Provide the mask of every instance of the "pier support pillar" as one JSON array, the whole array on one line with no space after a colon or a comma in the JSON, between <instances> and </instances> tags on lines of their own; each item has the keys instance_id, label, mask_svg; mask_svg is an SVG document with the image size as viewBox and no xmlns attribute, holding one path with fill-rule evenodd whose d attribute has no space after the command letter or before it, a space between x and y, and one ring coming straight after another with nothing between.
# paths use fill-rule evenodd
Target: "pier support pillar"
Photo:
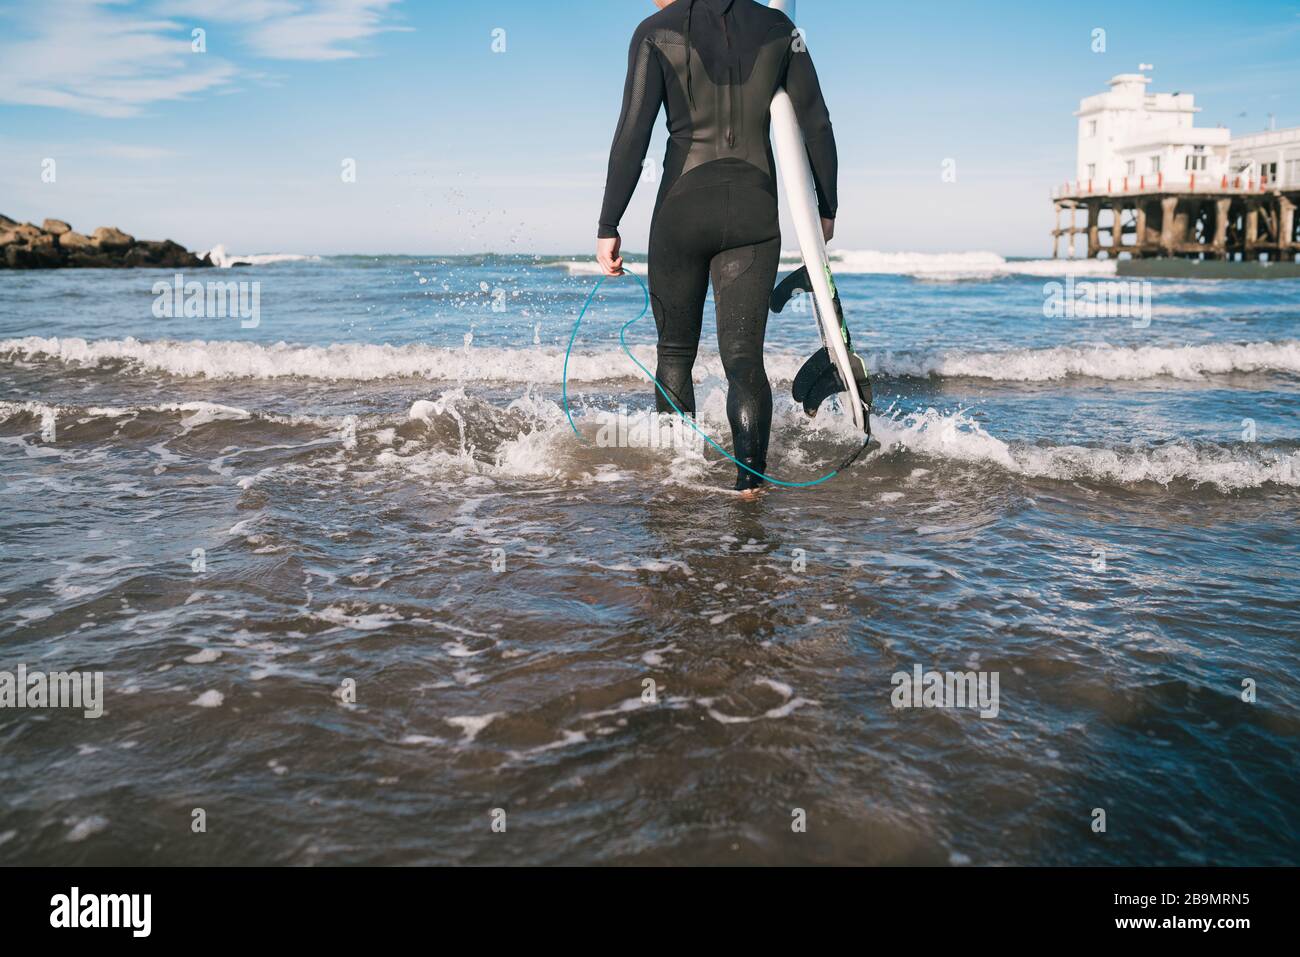
<instances>
[{"instance_id":1,"label":"pier support pillar","mask_svg":"<svg viewBox=\"0 0 1300 957\"><path fill-rule=\"evenodd\" d=\"M1173 257L1175 253L1175 247L1178 240L1175 227L1175 220L1178 202L1177 197L1165 197L1161 199L1162 214L1161 223L1160 246L1161 254L1166 257Z\"/></svg>"},{"instance_id":2,"label":"pier support pillar","mask_svg":"<svg viewBox=\"0 0 1300 957\"><path fill-rule=\"evenodd\" d=\"M1279 196L1279 260L1288 261L1293 259L1296 251L1295 236L1296 214L1296 203L1287 196Z\"/></svg>"},{"instance_id":3,"label":"pier support pillar","mask_svg":"<svg viewBox=\"0 0 1300 957\"><path fill-rule=\"evenodd\" d=\"M1257 249L1259 224L1259 208L1257 202L1248 200L1248 206L1245 215L1245 234L1243 256L1244 261L1253 261L1259 258Z\"/></svg>"},{"instance_id":4,"label":"pier support pillar","mask_svg":"<svg viewBox=\"0 0 1300 957\"><path fill-rule=\"evenodd\" d=\"M1117 258L1123 246L1123 221L1122 216L1124 207L1123 203L1113 203L1112 207L1111 250L1111 258Z\"/></svg>"},{"instance_id":5,"label":"pier support pillar","mask_svg":"<svg viewBox=\"0 0 1300 957\"><path fill-rule=\"evenodd\" d=\"M1054 204L1055 214L1055 225L1053 233L1053 250L1052 257L1054 260L1059 258L1059 247L1061 232L1061 204Z\"/></svg>"},{"instance_id":6,"label":"pier support pillar","mask_svg":"<svg viewBox=\"0 0 1300 957\"><path fill-rule=\"evenodd\" d=\"M1139 200L1135 206L1135 243L1132 256L1139 259L1143 254L1143 248L1146 244L1147 216L1146 208L1143 202Z\"/></svg>"},{"instance_id":7,"label":"pier support pillar","mask_svg":"<svg viewBox=\"0 0 1300 957\"><path fill-rule=\"evenodd\" d=\"M1088 251L1087 258L1095 259L1100 251L1099 230L1100 202L1088 202L1088 224L1087 228L1088 244Z\"/></svg>"},{"instance_id":8,"label":"pier support pillar","mask_svg":"<svg viewBox=\"0 0 1300 957\"><path fill-rule=\"evenodd\" d=\"M1213 245L1213 257L1220 260L1227 259L1227 235L1228 219L1231 203L1231 198L1217 198L1215 202L1215 223Z\"/></svg>"}]
</instances>

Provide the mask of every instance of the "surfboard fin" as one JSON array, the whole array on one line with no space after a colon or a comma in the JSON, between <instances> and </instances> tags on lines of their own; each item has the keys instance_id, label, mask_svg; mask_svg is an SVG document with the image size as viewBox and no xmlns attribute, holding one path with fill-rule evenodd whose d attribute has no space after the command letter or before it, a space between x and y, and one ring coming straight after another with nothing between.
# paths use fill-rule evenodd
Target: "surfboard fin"
<instances>
[{"instance_id":1,"label":"surfboard fin","mask_svg":"<svg viewBox=\"0 0 1300 957\"><path fill-rule=\"evenodd\" d=\"M802 266L784 279L774 290L771 297L771 312L780 313L796 293L807 293L812 289L811 282L806 266Z\"/></svg>"},{"instance_id":2,"label":"surfboard fin","mask_svg":"<svg viewBox=\"0 0 1300 957\"><path fill-rule=\"evenodd\" d=\"M805 413L811 417L816 415L824 401L831 396L848 390L829 354L827 347L823 346L804 363L795 377L792 387L793 398L803 406ZM858 392L868 413L872 406L873 396L871 382L860 357L850 351L850 359Z\"/></svg>"}]
</instances>

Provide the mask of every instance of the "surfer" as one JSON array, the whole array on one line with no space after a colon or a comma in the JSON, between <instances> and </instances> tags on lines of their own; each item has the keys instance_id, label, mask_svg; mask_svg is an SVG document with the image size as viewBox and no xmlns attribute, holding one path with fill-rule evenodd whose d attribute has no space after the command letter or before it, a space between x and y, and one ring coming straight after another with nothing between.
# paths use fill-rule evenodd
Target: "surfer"
<instances>
[{"instance_id":1,"label":"surfer","mask_svg":"<svg viewBox=\"0 0 1300 957\"><path fill-rule=\"evenodd\" d=\"M808 151L825 239L832 238L837 205L837 154L830 119L810 56L792 21L783 13L751 0L654 0L661 9L638 26L632 41L622 109L612 147L597 243L597 259L606 276L622 274L620 223L642 173L653 125L661 106L666 107L669 138L649 239L649 291L658 333L656 377L680 408L694 417L696 406L691 372L697 352L708 285L713 280L719 350L728 382L727 412L738 462L736 491L756 490L764 473L772 413L772 394L763 361L764 334L781 251L775 170L769 135L770 104L777 89L784 86L793 101ZM656 389L657 411L669 413L673 408Z\"/></svg>"}]
</instances>

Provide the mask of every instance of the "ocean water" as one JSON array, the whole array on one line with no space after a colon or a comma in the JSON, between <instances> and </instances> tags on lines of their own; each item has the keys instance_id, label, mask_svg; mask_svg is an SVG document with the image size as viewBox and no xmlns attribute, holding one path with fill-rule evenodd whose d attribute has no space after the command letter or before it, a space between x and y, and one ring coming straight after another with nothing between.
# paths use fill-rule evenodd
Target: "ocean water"
<instances>
[{"instance_id":1,"label":"ocean water","mask_svg":"<svg viewBox=\"0 0 1300 957\"><path fill-rule=\"evenodd\" d=\"M729 493L734 466L651 411L651 390L618 346L618 330L642 305L632 280L606 283L576 338L567 385L576 436L561 404L564 351L595 274L570 257L263 257L242 268L190 272L184 280L257 283L257 314L157 317L159 270L0 273L0 670L103 672L103 716L67 709L0 708L0 863L369 864L476 863L1293 864L1300 860L1300 415L1300 282L1152 281L1149 316L1045 318L1049 282L1113 280L1105 263L1010 262L988 252L935 257L841 252L836 276L857 347L876 374L878 453L815 489L772 489L752 503ZM788 398L792 374L819 342L809 313L771 317L767 365L778 395L769 472L790 482L815 480L855 446L846 418L832 407L810 421ZM899 678L920 669L996 680L996 707L897 707ZM696 372L701 427L726 446L725 388L709 318ZM652 365L653 321L646 317L627 331L636 356Z\"/></svg>"}]
</instances>

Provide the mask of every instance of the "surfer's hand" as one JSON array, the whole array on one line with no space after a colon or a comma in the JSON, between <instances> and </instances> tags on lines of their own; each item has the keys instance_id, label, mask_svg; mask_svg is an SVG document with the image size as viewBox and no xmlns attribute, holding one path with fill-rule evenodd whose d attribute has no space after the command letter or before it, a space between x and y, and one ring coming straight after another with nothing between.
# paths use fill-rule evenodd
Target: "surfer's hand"
<instances>
[{"instance_id":1,"label":"surfer's hand","mask_svg":"<svg viewBox=\"0 0 1300 957\"><path fill-rule=\"evenodd\" d=\"M835 228L835 220L822 217L821 221L825 242L829 243L833 239Z\"/></svg>"},{"instance_id":2,"label":"surfer's hand","mask_svg":"<svg viewBox=\"0 0 1300 957\"><path fill-rule=\"evenodd\" d=\"M616 236L612 238L597 238L597 259L604 275L609 276L618 276L623 274L623 260L620 254L621 238Z\"/></svg>"}]
</instances>

